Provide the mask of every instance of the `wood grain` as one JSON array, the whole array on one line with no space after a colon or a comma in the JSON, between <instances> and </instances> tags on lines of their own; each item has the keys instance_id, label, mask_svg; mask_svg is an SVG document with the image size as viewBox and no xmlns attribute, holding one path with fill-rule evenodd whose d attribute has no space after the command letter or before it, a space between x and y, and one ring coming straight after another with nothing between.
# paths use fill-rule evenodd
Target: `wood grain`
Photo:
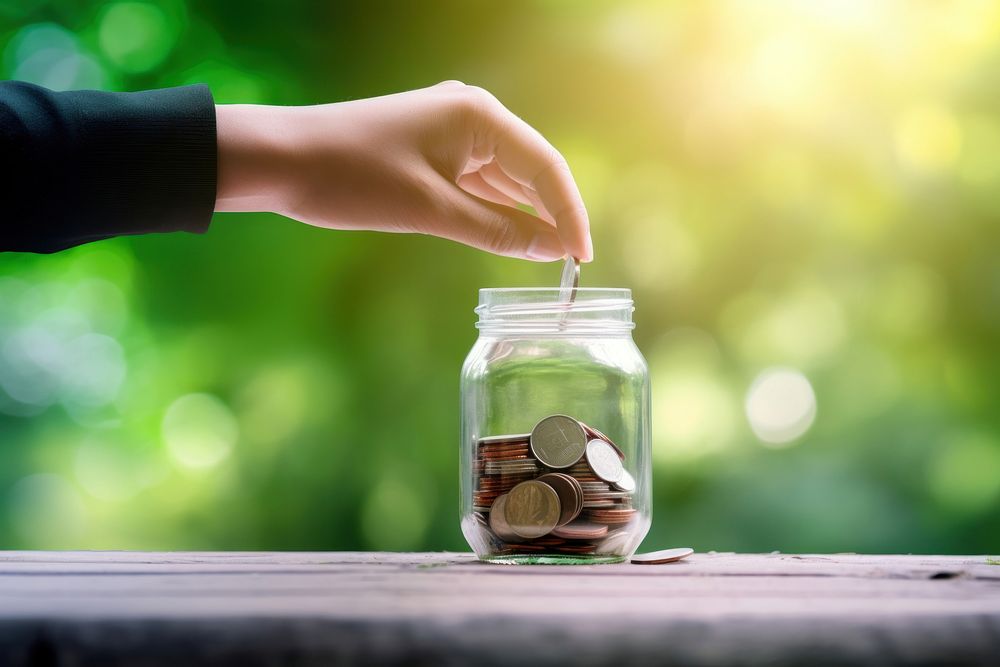
<instances>
[{"instance_id":1,"label":"wood grain","mask_svg":"<svg viewBox=\"0 0 1000 667\"><path fill-rule=\"evenodd\" d=\"M983 557L906 556L697 554L682 562L656 566L609 565L564 567L487 566L462 553L284 553L0 552L0 665L311 665L315 664L540 665L1000 665L1000 568Z\"/></svg>"}]
</instances>

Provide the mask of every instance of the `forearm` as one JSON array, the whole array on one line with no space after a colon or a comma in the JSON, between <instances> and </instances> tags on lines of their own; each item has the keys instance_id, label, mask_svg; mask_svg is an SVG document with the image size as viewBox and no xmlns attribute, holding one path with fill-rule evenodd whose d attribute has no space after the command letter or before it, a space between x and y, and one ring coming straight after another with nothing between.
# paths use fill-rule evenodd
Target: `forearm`
<instances>
[{"instance_id":1,"label":"forearm","mask_svg":"<svg viewBox=\"0 0 1000 667\"><path fill-rule=\"evenodd\" d=\"M292 169L291 158L293 154L296 108L258 105L216 105L218 160L218 177L215 210L220 212L285 211L290 197L289 174Z\"/></svg>"}]
</instances>

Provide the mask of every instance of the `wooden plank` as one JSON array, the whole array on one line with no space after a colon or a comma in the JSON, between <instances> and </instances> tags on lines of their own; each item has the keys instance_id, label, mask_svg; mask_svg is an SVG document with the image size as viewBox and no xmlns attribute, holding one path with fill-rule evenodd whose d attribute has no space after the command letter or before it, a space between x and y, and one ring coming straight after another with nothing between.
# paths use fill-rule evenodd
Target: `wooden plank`
<instances>
[{"instance_id":1,"label":"wooden plank","mask_svg":"<svg viewBox=\"0 0 1000 667\"><path fill-rule=\"evenodd\" d=\"M485 565L466 554L298 553L0 552L0 664L328 664L333 661L363 664L508 664L515 660L531 664L621 665L794 664L995 664L1000 651L1000 566L988 564L986 557L698 554L680 563L658 566L513 567Z\"/></svg>"}]
</instances>

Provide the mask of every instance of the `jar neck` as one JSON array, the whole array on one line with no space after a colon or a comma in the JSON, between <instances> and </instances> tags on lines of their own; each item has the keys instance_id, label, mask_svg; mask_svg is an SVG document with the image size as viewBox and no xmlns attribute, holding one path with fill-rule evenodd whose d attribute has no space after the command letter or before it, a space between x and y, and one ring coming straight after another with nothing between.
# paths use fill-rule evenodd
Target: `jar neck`
<instances>
[{"instance_id":1,"label":"jar neck","mask_svg":"<svg viewBox=\"0 0 1000 667\"><path fill-rule=\"evenodd\" d=\"M504 289L481 289L479 304L476 309L479 319L476 325L482 335L530 335L615 336L630 336L635 325L630 317L634 309L630 289L578 288L573 299L569 300L555 288L508 288Z\"/></svg>"}]
</instances>

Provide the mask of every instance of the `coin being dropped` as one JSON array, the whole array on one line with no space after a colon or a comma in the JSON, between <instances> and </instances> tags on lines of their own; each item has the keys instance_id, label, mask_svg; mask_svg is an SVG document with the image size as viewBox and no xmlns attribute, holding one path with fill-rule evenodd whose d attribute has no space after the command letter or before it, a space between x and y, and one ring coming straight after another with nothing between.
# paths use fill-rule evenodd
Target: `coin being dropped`
<instances>
[{"instance_id":1,"label":"coin being dropped","mask_svg":"<svg viewBox=\"0 0 1000 667\"><path fill-rule=\"evenodd\" d=\"M560 283L560 301L564 303L574 303L576 296L576 291L579 285L580 273L580 263L579 259L572 257L567 257L564 266Z\"/></svg>"},{"instance_id":2,"label":"coin being dropped","mask_svg":"<svg viewBox=\"0 0 1000 667\"><path fill-rule=\"evenodd\" d=\"M535 480L528 480L517 485L508 493L504 511L504 516L512 531L523 538L530 539L544 536L557 526L561 513L561 506L558 494L550 485Z\"/></svg>"},{"instance_id":3,"label":"coin being dropped","mask_svg":"<svg viewBox=\"0 0 1000 667\"><path fill-rule=\"evenodd\" d=\"M662 564L677 561L693 554L694 550L690 548L675 548L671 549L663 550L642 554L637 554L632 556L631 561L634 564Z\"/></svg>"},{"instance_id":4,"label":"coin being dropped","mask_svg":"<svg viewBox=\"0 0 1000 667\"><path fill-rule=\"evenodd\" d=\"M596 439L589 441L586 446L586 457L591 468L598 477L609 483L614 483L620 480L624 471L622 462L614 448L604 440Z\"/></svg>"},{"instance_id":5,"label":"coin being dropped","mask_svg":"<svg viewBox=\"0 0 1000 667\"><path fill-rule=\"evenodd\" d=\"M578 421L566 415L552 415L541 420L533 428L530 439L531 451L540 462L549 467L559 469L569 467L581 459L587 447L587 439L585 431Z\"/></svg>"}]
</instances>

